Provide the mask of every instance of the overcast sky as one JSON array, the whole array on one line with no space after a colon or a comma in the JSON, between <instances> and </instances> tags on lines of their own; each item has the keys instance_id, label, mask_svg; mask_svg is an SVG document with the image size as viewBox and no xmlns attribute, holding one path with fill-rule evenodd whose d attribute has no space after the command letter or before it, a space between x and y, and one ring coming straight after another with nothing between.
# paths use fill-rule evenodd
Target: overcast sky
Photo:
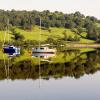
<instances>
[{"instance_id":1,"label":"overcast sky","mask_svg":"<svg viewBox=\"0 0 100 100\"><path fill-rule=\"evenodd\" d=\"M97 17L100 18L100 0L0 0L0 9L11 10L11 9L22 10L37 10L41 11L45 10L56 11L62 11L66 13L72 13L76 11L80 11L82 13L86 15L90 15L92 16L92 15Z\"/></svg>"}]
</instances>

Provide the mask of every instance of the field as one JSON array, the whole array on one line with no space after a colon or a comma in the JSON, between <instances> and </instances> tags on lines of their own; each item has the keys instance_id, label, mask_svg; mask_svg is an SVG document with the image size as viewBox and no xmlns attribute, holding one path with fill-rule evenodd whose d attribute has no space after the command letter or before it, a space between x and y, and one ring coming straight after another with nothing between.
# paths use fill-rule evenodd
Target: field
<instances>
[{"instance_id":1,"label":"field","mask_svg":"<svg viewBox=\"0 0 100 100\"><path fill-rule=\"evenodd\" d=\"M10 33L8 36L7 31L5 34L5 31L0 31L0 41L5 41L3 40L7 41L12 39L10 38L13 37Z\"/></svg>"},{"instance_id":2,"label":"field","mask_svg":"<svg viewBox=\"0 0 100 100\"><path fill-rule=\"evenodd\" d=\"M36 41L40 40L43 41L47 39L49 37L51 37L55 39L63 38L64 35L63 34L64 31L66 30L67 37L72 36L70 37L75 37L76 36L80 38L80 41L78 42L83 43L93 43L94 41L83 38L77 34L73 32L69 29L61 28L50 28L50 31L45 29L42 29L41 32L41 36L40 33L40 28L37 26L35 26L32 31L23 30L19 28L14 29L25 37L25 40L38 40ZM4 35L5 32L4 31L0 31L0 40L3 41L4 41L5 33ZM86 33L82 33L82 36L86 37ZM6 39L5 37L6 41L8 41L8 37L6 33ZM10 41L12 36L13 37L11 33L10 34Z\"/></svg>"}]
</instances>

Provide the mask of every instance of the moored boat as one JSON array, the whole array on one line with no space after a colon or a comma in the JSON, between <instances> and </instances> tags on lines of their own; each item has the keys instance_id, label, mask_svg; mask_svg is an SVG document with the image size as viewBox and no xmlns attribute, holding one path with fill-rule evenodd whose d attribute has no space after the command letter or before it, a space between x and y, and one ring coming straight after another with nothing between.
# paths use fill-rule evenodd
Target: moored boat
<instances>
[{"instance_id":1,"label":"moored boat","mask_svg":"<svg viewBox=\"0 0 100 100\"><path fill-rule=\"evenodd\" d=\"M20 48L18 48L14 46L5 46L7 47L3 47L3 52L8 54L11 55L19 55L20 53Z\"/></svg>"},{"instance_id":2,"label":"moored boat","mask_svg":"<svg viewBox=\"0 0 100 100\"><path fill-rule=\"evenodd\" d=\"M56 53L56 49L50 49L48 46L51 44L46 44L42 45L40 44L41 40L41 17L40 20L40 29L39 42L39 46L35 48L32 48L32 53L41 53L41 57L43 53L43 55L46 53L52 54Z\"/></svg>"},{"instance_id":3,"label":"moored boat","mask_svg":"<svg viewBox=\"0 0 100 100\"><path fill-rule=\"evenodd\" d=\"M56 51L56 49L51 49L47 47L40 47L36 48L32 48L32 53L55 53Z\"/></svg>"},{"instance_id":4,"label":"moored boat","mask_svg":"<svg viewBox=\"0 0 100 100\"><path fill-rule=\"evenodd\" d=\"M6 53L11 56L18 55L20 54L20 48L16 47L12 45L10 45L9 34L9 18L7 21L7 29L6 27L7 31L6 29L4 39L3 48L3 52ZM6 47L5 44L6 33L8 36L8 45Z\"/></svg>"}]
</instances>

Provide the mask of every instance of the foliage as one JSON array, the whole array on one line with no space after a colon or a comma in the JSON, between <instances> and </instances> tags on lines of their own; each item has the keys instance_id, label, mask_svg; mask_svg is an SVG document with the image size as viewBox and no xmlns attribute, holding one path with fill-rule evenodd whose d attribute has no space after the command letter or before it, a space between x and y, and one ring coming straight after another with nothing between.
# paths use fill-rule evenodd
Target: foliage
<instances>
[{"instance_id":1,"label":"foliage","mask_svg":"<svg viewBox=\"0 0 100 100\"><path fill-rule=\"evenodd\" d=\"M43 79L48 79L52 77L55 78L69 77L73 77L77 79L85 75L86 74L93 74L98 71L100 70L100 50L94 51L83 53L81 53L81 55L79 50L67 50L62 56L62 54L58 57L55 58L54 58L52 63L45 62L41 62L41 70L40 72L42 77L46 77ZM24 60L23 57L16 57L18 58L8 60L10 61L9 69L10 71L9 78L13 79L11 80L18 79L34 79L34 80L39 78L39 73L38 75L39 69L39 62L36 63L36 59L34 58L30 58L24 57ZM4 79L6 78L4 66L4 61L2 60L0 60L0 79ZM6 66L8 63L8 62L6 59L5 62ZM65 62L61 62L62 58L64 61ZM58 61L58 63L56 60L56 58L59 60Z\"/></svg>"},{"instance_id":2,"label":"foliage","mask_svg":"<svg viewBox=\"0 0 100 100\"><path fill-rule=\"evenodd\" d=\"M14 28L11 30L11 31L13 35L13 37L12 38L16 41L20 41L24 40L24 36L22 35L18 32L16 32Z\"/></svg>"},{"instance_id":3,"label":"foliage","mask_svg":"<svg viewBox=\"0 0 100 100\"><path fill-rule=\"evenodd\" d=\"M96 18L92 16L86 16L86 17L82 14L79 12L77 12L69 14L65 14L61 12L55 11L56 12L51 12L47 10L41 12L33 10L34 11L17 11L13 10L9 11L10 10L4 11L5 10L0 10L0 30L5 30L7 25L7 19L9 19L9 24L12 26L18 27L23 28L21 29L31 32L35 29L33 27L37 26L36 25L40 26L40 16L41 18L41 24L43 28L44 26L44 29L48 30L49 34L53 31L51 30L52 26L53 28L57 27L61 29L61 28L70 29L70 30L73 29L77 29L77 32L75 32L76 34L81 36L82 31L83 32L86 32L86 36L85 39L89 39L97 41L99 38L100 40L99 34L100 36L100 30L99 32L100 27L97 26L100 24L100 20L99 20ZM69 39L68 38L66 34L64 34L64 36L65 40L69 40L72 41L75 40L79 41L79 39L73 39L73 37L71 36L69 36ZM20 36L19 37L19 33L15 33L17 34L13 34L16 40L18 39L16 38L23 38L20 32ZM28 35L30 34L28 33L27 33ZM31 34L30 37L32 37ZM31 40L33 40L32 38ZM45 34L46 36L46 33Z\"/></svg>"}]
</instances>

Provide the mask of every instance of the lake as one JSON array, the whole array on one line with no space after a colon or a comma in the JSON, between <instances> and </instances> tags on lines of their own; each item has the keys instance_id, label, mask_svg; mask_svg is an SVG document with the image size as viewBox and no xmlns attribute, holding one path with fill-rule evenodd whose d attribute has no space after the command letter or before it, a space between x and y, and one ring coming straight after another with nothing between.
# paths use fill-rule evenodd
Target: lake
<instances>
[{"instance_id":1,"label":"lake","mask_svg":"<svg viewBox=\"0 0 100 100\"><path fill-rule=\"evenodd\" d=\"M99 93L100 87L100 50L91 48L92 49L85 48L81 49L69 49L62 52L58 52L54 55L38 54L31 54L30 50L25 50L21 51L21 54L17 56L11 56L4 54L0 51L0 56L1 54L0 61L0 100L100 100L100 91Z\"/></svg>"}]
</instances>

